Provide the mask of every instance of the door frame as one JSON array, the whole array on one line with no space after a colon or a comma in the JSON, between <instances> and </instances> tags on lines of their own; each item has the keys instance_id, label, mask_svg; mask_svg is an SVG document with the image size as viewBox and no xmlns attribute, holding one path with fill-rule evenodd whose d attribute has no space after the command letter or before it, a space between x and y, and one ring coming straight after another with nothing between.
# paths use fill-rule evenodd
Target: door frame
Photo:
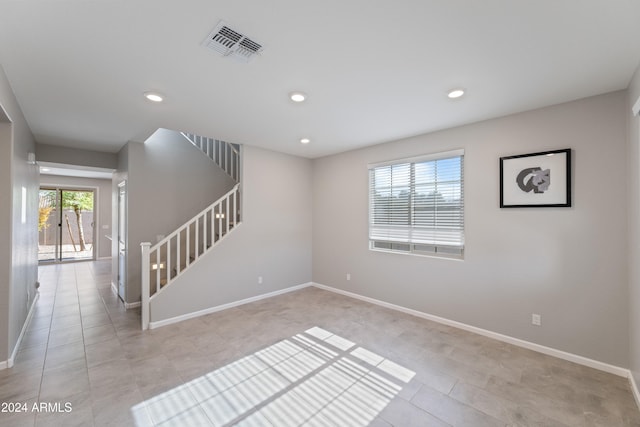
<instances>
[{"instance_id":1,"label":"door frame","mask_svg":"<svg viewBox=\"0 0 640 427\"><path fill-rule=\"evenodd\" d=\"M117 249L117 258L116 262L117 270L116 278L117 296L124 302L126 302L127 275L128 227L128 207L127 180L125 179L117 184L117 194L116 229L114 235L116 239L115 245Z\"/></svg>"},{"instance_id":2,"label":"door frame","mask_svg":"<svg viewBox=\"0 0 640 427\"><path fill-rule=\"evenodd\" d=\"M56 203L61 205L61 191L70 191L93 192L93 198L92 235L92 254L90 258L70 259L66 259L62 258L61 246L62 244L62 208L59 213L60 217L56 221L57 225L56 236L56 246L54 259L50 260L42 260L38 262L43 264L76 262L91 261L95 261L100 241L100 236L96 229L99 219L99 188L91 186L73 185L48 184L45 182L41 182L37 191L46 190L52 190L56 192Z\"/></svg>"}]
</instances>

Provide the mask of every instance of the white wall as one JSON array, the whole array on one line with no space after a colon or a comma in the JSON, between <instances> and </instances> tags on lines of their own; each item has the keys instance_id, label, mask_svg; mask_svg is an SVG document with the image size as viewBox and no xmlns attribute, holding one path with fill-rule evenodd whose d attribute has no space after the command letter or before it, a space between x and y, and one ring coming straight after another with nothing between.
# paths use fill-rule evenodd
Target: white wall
<instances>
[{"instance_id":1,"label":"white wall","mask_svg":"<svg viewBox=\"0 0 640 427\"><path fill-rule=\"evenodd\" d=\"M244 146L243 152L242 203L242 224L184 273L183 279L165 288L151 302L151 321L155 322L220 305L310 282L311 278L311 207L312 203L311 164L309 160L252 147ZM258 285L258 276L263 276L263 283Z\"/></svg>"},{"instance_id":2,"label":"white wall","mask_svg":"<svg viewBox=\"0 0 640 427\"><path fill-rule=\"evenodd\" d=\"M111 241L106 238L106 235L111 236L112 218L112 180L60 176L50 175L40 175L40 186L63 187L63 188L96 190L94 207L97 208L94 229L94 239L96 251L96 258L107 258L111 257ZM103 226L107 226L106 230Z\"/></svg>"},{"instance_id":3,"label":"white wall","mask_svg":"<svg viewBox=\"0 0 640 427\"><path fill-rule=\"evenodd\" d=\"M627 101L625 91L596 97L331 156L314 161L313 192L313 281L319 283L623 367L628 367L628 341L626 215L626 182ZM368 251L368 183L367 164L459 148L465 148L465 212L466 244L464 261ZM573 148L574 164L573 208L499 209L499 157L563 148ZM542 315L542 327L531 326L531 313Z\"/></svg>"},{"instance_id":4,"label":"white wall","mask_svg":"<svg viewBox=\"0 0 640 427\"><path fill-rule=\"evenodd\" d=\"M8 360L10 356L8 335L9 331L10 303L9 297L10 293L11 273L12 264L11 260L12 254L11 243L11 217L12 211L10 207L12 203L11 169L12 159L12 125L0 107L0 207L0 235L5 237L0 242L0 363Z\"/></svg>"},{"instance_id":5,"label":"white wall","mask_svg":"<svg viewBox=\"0 0 640 427\"><path fill-rule=\"evenodd\" d=\"M640 260L640 116L632 117L631 108L640 97L640 66L636 71L628 90L628 103L625 111L629 126L629 144L628 159L629 181L629 214L628 218L629 236L629 251L628 255L629 275L629 319L630 333L629 337L630 355L630 368L637 384L640 384L640 264L637 260Z\"/></svg>"},{"instance_id":6,"label":"white wall","mask_svg":"<svg viewBox=\"0 0 640 427\"><path fill-rule=\"evenodd\" d=\"M79 166L84 166L111 169L117 168L117 154L104 152L44 144L36 144L36 148L37 158L39 162L45 162L70 165Z\"/></svg>"},{"instance_id":7,"label":"white wall","mask_svg":"<svg viewBox=\"0 0 640 427\"><path fill-rule=\"evenodd\" d=\"M0 175L2 182L0 189L0 211L0 234L5 242L0 247L0 290L0 357L0 363L10 358L16 347L18 339L27 317L29 309L36 295L37 267L38 167L27 163L27 154L35 151L35 142L4 73L0 66L0 109L5 112L0 114L0 152L2 171Z\"/></svg>"},{"instance_id":8,"label":"white wall","mask_svg":"<svg viewBox=\"0 0 640 427\"><path fill-rule=\"evenodd\" d=\"M177 132L164 129L159 129L143 143L130 142L126 151L127 163L127 209L128 213L127 238L127 279L126 302L133 303L140 300L141 253L139 245L143 242L156 242L157 235L168 235L184 223L230 190L236 184L227 174ZM123 176L120 167L114 183Z\"/></svg>"}]
</instances>

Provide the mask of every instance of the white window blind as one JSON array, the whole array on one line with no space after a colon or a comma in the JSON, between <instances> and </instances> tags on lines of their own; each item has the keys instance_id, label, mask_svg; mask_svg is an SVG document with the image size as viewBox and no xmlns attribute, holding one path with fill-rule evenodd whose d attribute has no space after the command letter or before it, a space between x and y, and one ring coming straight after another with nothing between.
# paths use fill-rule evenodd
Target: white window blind
<instances>
[{"instance_id":1,"label":"white window blind","mask_svg":"<svg viewBox=\"0 0 640 427\"><path fill-rule=\"evenodd\" d=\"M463 189L464 153L460 150L441 154L369 166L369 238L372 249L395 250L407 252L442 252L450 254L461 254L464 247L464 193Z\"/></svg>"}]
</instances>

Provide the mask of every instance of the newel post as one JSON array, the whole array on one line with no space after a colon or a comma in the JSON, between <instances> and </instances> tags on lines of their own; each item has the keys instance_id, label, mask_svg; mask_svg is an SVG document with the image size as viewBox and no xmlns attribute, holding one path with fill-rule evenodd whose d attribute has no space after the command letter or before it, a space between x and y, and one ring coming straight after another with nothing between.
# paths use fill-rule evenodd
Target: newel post
<instances>
[{"instance_id":1,"label":"newel post","mask_svg":"<svg viewBox=\"0 0 640 427\"><path fill-rule=\"evenodd\" d=\"M150 252L151 242L142 242L141 245L142 265L141 276L141 307L142 329L146 331L149 327L150 315L149 311L150 287Z\"/></svg>"}]
</instances>

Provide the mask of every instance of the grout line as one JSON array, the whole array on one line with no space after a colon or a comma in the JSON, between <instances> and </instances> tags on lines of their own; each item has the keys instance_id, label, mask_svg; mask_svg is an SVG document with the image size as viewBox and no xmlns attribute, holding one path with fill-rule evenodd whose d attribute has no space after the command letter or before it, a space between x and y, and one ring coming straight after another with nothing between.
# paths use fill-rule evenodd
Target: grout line
<instances>
[{"instance_id":1,"label":"grout line","mask_svg":"<svg viewBox=\"0 0 640 427\"><path fill-rule=\"evenodd\" d=\"M45 352L44 359L41 371L41 375L40 382L38 389L37 400L38 404L40 401L41 391L45 373L45 369L47 362L47 358L49 351L49 343L51 332L55 307L55 303L57 299L58 295L59 279L59 275L56 271L61 267L57 264L55 267L56 272L55 279L55 290L53 293L54 295L52 303L51 312L51 316L49 322L48 332L45 347ZM37 414L34 418L34 425L37 419Z\"/></svg>"},{"instance_id":2,"label":"grout line","mask_svg":"<svg viewBox=\"0 0 640 427\"><path fill-rule=\"evenodd\" d=\"M373 298L314 282L312 285L317 288L393 310L469 332L498 341L507 343L512 345L571 362L622 377L628 378L630 374L629 369L616 366L610 364L539 344L488 330L453 320L412 309L402 306Z\"/></svg>"}]
</instances>

